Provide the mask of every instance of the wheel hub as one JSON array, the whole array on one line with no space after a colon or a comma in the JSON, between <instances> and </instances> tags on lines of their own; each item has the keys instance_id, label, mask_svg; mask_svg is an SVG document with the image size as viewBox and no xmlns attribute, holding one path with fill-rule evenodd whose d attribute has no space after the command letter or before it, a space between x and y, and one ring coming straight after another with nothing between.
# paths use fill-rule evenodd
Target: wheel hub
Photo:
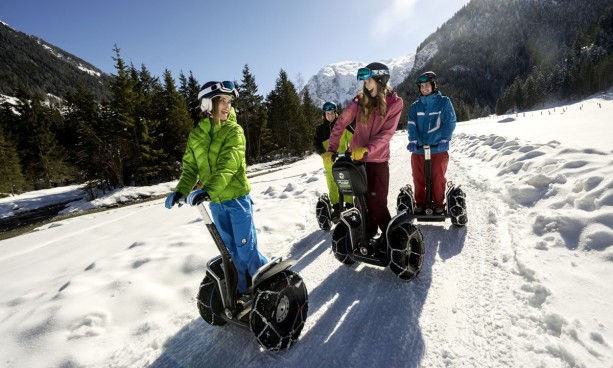
<instances>
[{"instance_id":1,"label":"wheel hub","mask_svg":"<svg viewBox=\"0 0 613 368\"><path fill-rule=\"evenodd\" d=\"M279 323L283 321L287 316L289 312L289 308L290 304L289 298L285 295L283 295L279 301L278 306L277 304L276 319L277 323Z\"/></svg>"}]
</instances>

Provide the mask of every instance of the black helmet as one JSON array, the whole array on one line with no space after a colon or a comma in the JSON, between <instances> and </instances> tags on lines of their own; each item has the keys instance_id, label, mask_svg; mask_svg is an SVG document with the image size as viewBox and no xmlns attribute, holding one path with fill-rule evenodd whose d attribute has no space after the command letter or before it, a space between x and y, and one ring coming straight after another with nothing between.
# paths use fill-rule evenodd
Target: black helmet
<instances>
[{"instance_id":1,"label":"black helmet","mask_svg":"<svg viewBox=\"0 0 613 368\"><path fill-rule=\"evenodd\" d=\"M416 78L415 82L419 91L419 85L422 83L430 82L433 92L437 92L437 83L436 81L437 77L435 73L431 71L428 71L423 73Z\"/></svg>"},{"instance_id":2,"label":"black helmet","mask_svg":"<svg viewBox=\"0 0 613 368\"><path fill-rule=\"evenodd\" d=\"M200 103L201 110L204 112L208 112L212 110L212 104L211 100L215 97L222 95L226 95L231 96L238 97L238 92L233 82L229 81L211 81L204 84L201 88L198 95L198 100Z\"/></svg>"},{"instance_id":3,"label":"black helmet","mask_svg":"<svg viewBox=\"0 0 613 368\"><path fill-rule=\"evenodd\" d=\"M322 109L324 112L327 111L336 111L337 107L337 105L332 102L325 102L322 107Z\"/></svg>"},{"instance_id":4,"label":"black helmet","mask_svg":"<svg viewBox=\"0 0 613 368\"><path fill-rule=\"evenodd\" d=\"M381 63L377 62L369 63L366 67L358 69L357 78L359 80L365 80L371 77L380 85L385 88L390 78L389 68L385 65Z\"/></svg>"}]
</instances>

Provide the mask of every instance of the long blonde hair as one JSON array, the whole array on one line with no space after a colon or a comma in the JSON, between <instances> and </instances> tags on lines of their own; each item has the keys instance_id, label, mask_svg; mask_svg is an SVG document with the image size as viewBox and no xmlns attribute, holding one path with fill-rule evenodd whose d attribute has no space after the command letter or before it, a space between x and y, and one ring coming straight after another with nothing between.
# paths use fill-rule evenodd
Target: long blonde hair
<instances>
[{"instance_id":1,"label":"long blonde hair","mask_svg":"<svg viewBox=\"0 0 613 368\"><path fill-rule=\"evenodd\" d=\"M360 94L361 98L360 97L361 113L360 120L359 122L363 125L367 125L368 122L375 107L378 106L381 119L384 119L387 111L387 105L386 98L387 94L392 92L391 87L387 86L383 88L378 84L377 91L377 95L373 98L368 91L364 85L362 92L361 90Z\"/></svg>"}]
</instances>

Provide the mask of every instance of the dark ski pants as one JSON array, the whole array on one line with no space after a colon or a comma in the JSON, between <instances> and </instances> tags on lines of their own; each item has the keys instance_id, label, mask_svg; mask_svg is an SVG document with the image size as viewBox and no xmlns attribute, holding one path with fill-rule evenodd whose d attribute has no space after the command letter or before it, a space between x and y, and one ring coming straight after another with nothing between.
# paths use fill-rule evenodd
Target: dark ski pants
<instances>
[{"instance_id":1,"label":"dark ski pants","mask_svg":"<svg viewBox=\"0 0 613 368\"><path fill-rule=\"evenodd\" d=\"M449 160L449 156L448 152L442 152L431 155L432 192L432 199L435 208L443 208L445 200L446 180L445 176L447 169ZM425 162L425 155L413 153L411 156L411 163L414 187L415 201L417 207L424 207L427 205L426 200Z\"/></svg>"},{"instance_id":2,"label":"dark ski pants","mask_svg":"<svg viewBox=\"0 0 613 368\"><path fill-rule=\"evenodd\" d=\"M227 247L238 272L238 292L242 293L248 288L246 272L252 277L259 268L268 262L266 258L259 252L257 245L256 231L253 219L253 210L251 197L246 195L235 199L224 201L220 203L210 202L211 215L222 239Z\"/></svg>"},{"instance_id":3,"label":"dark ski pants","mask_svg":"<svg viewBox=\"0 0 613 368\"><path fill-rule=\"evenodd\" d=\"M370 227L368 236L373 237L377 232L377 226L381 231L384 236L391 217L387 205L387 200L389 188L389 162L366 162L365 166L367 178L367 190L366 199L368 208Z\"/></svg>"}]
</instances>

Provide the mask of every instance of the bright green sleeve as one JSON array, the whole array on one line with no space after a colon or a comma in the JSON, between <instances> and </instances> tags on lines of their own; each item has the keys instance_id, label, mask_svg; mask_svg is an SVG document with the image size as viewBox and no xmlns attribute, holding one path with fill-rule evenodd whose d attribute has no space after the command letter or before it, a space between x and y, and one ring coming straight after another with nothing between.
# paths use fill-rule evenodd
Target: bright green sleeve
<instances>
[{"instance_id":1,"label":"bright green sleeve","mask_svg":"<svg viewBox=\"0 0 613 368\"><path fill-rule=\"evenodd\" d=\"M199 179L198 175L198 167L193 149L193 144L194 134L190 134L185 152L182 161L182 173L178 183L174 190L177 192L179 192L185 196L187 196L194 187Z\"/></svg>"}]
</instances>

